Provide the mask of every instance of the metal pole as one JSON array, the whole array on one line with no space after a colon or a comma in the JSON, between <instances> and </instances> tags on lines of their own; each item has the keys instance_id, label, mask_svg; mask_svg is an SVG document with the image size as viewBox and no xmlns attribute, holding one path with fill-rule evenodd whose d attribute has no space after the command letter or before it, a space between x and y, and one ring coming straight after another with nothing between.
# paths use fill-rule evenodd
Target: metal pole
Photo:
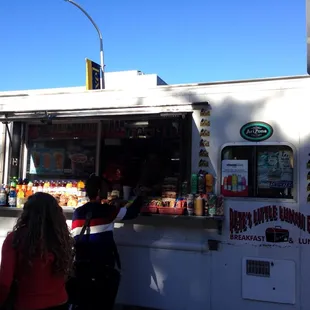
<instances>
[{"instance_id":1,"label":"metal pole","mask_svg":"<svg viewBox=\"0 0 310 310\"><path fill-rule=\"evenodd\" d=\"M104 89L105 87L104 73L104 69L105 65L104 64L104 60L103 43L102 34L99 28L92 18L91 17L80 5L75 2L71 0L65 0L65 1L70 3L75 6L85 14L86 16L90 21L95 28L98 34L100 42L100 59L101 77L100 79L101 89Z\"/></svg>"}]
</instances>

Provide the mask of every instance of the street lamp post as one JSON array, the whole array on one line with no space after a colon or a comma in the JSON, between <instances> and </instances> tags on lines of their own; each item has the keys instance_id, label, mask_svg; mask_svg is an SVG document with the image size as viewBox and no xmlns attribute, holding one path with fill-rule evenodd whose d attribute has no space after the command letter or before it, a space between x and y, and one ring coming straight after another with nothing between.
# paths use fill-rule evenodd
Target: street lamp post
<instances>
[{"instance_id":1,"label":"street lamp post","mask_svg":"<svg viewBox=\"0 0 310 310\"><path fill-rule=\"evenodd\" d=\"M100 42L100 62L101 74L100 83L101 89L103 89L105 88L104 71L104 60L103 43L102 34L99 28L92 18L91 17L80 5L75 2L71 0L65 0L65 1L70 3L75 6L85 14L95 28L98 34Z\"/></svg>"}]
</instances>

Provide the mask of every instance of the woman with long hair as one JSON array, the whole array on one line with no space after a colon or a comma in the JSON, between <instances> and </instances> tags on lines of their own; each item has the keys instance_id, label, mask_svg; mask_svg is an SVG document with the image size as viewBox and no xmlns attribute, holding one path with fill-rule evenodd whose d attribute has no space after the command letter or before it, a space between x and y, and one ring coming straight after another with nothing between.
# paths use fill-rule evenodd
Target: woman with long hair
<instances>
[{"instance_id":1,"label":"woman with long hair","mask_svg":"<svg viewBox=\"0 0 310 310\"><path fill-rule=\"evenodd\" d=\"M57 202L51 195L39 192L29 197L19 218L13 230L5 239L2 248L2 255L0 273L0 307L6 302L13 284L16 284L16 290L14 306L14 310L27 310L50 309L61 310L67 308L67 301L68 297L65 287L66 280L71 270L73 241L63 213Z\"/></svg>"}]
</instances>

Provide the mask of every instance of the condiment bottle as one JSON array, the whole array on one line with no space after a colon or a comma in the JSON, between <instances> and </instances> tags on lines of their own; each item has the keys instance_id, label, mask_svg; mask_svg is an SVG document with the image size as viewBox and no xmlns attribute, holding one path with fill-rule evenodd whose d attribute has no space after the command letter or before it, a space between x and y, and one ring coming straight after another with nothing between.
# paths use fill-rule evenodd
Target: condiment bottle
<instances>
[{"instance_id":1,"label":"condiment bottle","mask_svg":"<svg viewBox=\"0 0 310 310\"><path fill-rule=\"evenodd\" d=\"M213 192L213 184L214 182L213 175L208 173L208 175L207 173L205 177L206 183L206 193L210 193Z\"/></svg>"},{"instance_id":2,"label":"condiment bottle","mask_svg":"<svg viewBox=\"0 0 310 310\"><path fill-rule=\"evenodd\" d=\"M195 205L195 215L198 216L203 216L204 207L203 206L203 200L200 196L200 195L196 198Z\"/></svg>"}]
</instances>

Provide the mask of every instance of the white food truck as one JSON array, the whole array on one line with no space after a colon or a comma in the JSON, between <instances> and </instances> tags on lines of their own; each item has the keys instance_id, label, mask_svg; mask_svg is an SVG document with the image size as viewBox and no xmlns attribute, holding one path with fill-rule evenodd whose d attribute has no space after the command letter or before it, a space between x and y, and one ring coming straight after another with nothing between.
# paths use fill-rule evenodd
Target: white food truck
<instances>
[{"instance_id":1,"label":"white food truck","mask_svg":"<svg viewBox=\"0 0 310 310\"><path fill-rule=\"evenodd\" d=\"M115 224L115 235L123 262L123 276L118 298L118 303L168 310L231 310L240 309L257 310L266 309L271 310L310 309L310 303L310 104L310 77L295 77L216 83L159 86L148 89L88 91L63 91L59 93L38 92L0 93L0 119L3 123L2 132L2 171L4 184L13 175L31 178L31 153L34 147L41 148L45 153L49 149L61 149L58 140L67 141L73 151L81 153L82 134L89 123L95 124L93 137L85 136L94 171L101 173L101 160L108 152L103 151L103 147L124 145L124 151L130 147L120 138L122 123L129 127L153 125L164 129L168 122L179 131L178 142L173 146L172 142L167 143L171 157L171 165L177 165L179 177L190 182L191 176L203 168L214 176L214 193L224 195L224 216L175 216L163 215L141 216L133 221ZM0 235L2 240L13 225L22 210L15 208L1 207L0 212ZM64 169L64 174L79 170L75 165ZM69 225L72 208L64 207Z\"/></svg>"}]
</instances>

